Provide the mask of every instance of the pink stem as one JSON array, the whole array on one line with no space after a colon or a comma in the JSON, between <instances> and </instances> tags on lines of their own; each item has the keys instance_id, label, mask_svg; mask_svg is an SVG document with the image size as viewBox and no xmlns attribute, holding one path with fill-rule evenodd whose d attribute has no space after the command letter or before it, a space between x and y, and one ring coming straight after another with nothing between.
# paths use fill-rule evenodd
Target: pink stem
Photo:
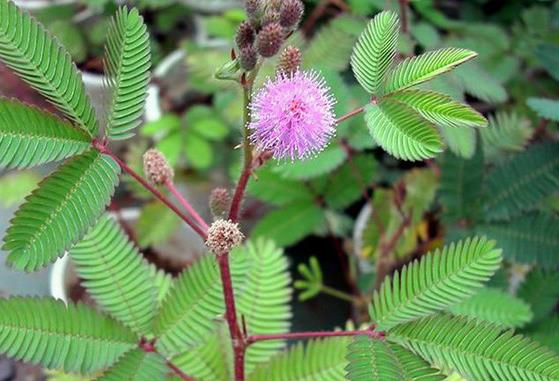
<instances>
[{"instance_id":1,"label":"pink stem","mask_svg":"<svg viewBox=\"0 0 559 381\"><path fill-rule=\"evenodd\" d=\"M251 335L246 340L246 345L249 345L259 341L280 340L287 340L316 338L337 337L348 337L352 336L365 335L375 339L383 340L385 336L385 332L378 332L371 330L337 331L339 332L325 332L319 331L287 333L283 334L254 335Z\"/></svg>"},{"instance_id":2,"label":"pink stem","mask_svg":"<svg viewBox=\"0 0 559 381\"><path fill-rule=\"evenodd\" d=\"M179 209L164 195L148 182L138 174L117 156L105 146L101 144L94 143L94 147L100 152L109 156L120 166L123 171L127 173L168 207L184 221L195 231L199 234L202 239L206 240L207 236L207 232L196 224L189 216L185 214Z\"/></svg>"},{"instance_id":3,"label":"pink stem","mask_svg":"<svg viewBox=\"0 0 559 381\"><path fill-rule=\"evenodd\" d=\"M233 222L237 222L239 219L241 206L244 195L245 190L251 175L252 169L252 165L250 164L244 166L243 171L236 187L232 201L229 215L229 219Z\"/></svg>"},{"instance_id":4,"label":"pink stem","mask_svg":"<svg viewBox=\"0 0 559 381\"><path fill-rule=\"evenodd\" d=\"M167 367L171 369L181 380L186 381L195 381L195 379L191 377L184 372L178 367L170 361L168 359L166 362Z\"/></svg>"},{"instance_id":5,"label":"pink stem","mask_svg":"<svg viewBox=\"0 0 559 381\"><path fill-rule=\"evenodd\" d=\"M364 107L360 107L342 116L335 121L336 126L337 125L346 120L364 111Z\"/></svg>"},{"instance_id":6,"label":"pink stem","mask_svg":"<svg viewBox=\"0 0 559 381\"><path fill-rule=\"evenodd\" d=\"M209 227L207 223L204 220L191 205L184 197L176 188L172 180L168 179L165 183L166 188L171 192L178 201L196 221L202 229L207 231Z\"/></svg>"}]
</instances>

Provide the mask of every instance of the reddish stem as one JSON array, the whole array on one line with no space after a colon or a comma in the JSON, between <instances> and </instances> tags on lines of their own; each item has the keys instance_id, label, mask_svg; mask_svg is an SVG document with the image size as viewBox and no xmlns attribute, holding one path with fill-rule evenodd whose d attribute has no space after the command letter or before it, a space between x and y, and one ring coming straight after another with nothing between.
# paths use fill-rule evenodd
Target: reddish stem
<instances>
[{"instance_id":1,"label":"reddish stem","mask_svg":"<svg viewBox=\"0 0 559 381\"><path fill-rule=\"evenodd\" d=\"M406 34L409 30L408 20L407 11L407 7L409 0L398 0L400 8L401 28L402 33Z\"/></svg>"},{"instance_id":2,"label":"reddish stem","mask_svg":"<svg viewBox=\"0 0 559 381\"><path fill-rule=\"evenodd\" d=\"M233 222L237 222L239 219L241 206L244 195L245 190L251 175L252 169L252 165L250 164L244 166L243 170L240 177L234 193L229 214L229 219Z\"/></svg>"},{"instance_id":3,"label":"reddish stem","mask_svg":"<svg viewBox=\"0 0 559 381\"><path fill-rule=\"evenodd\" d=\"M195 220L198 224L203 230L207 231L209 227L205 221L197 212L186 199L176 188L172 180L170 179L165 182L165 186L174 196L177 200Z\"/></svg>"},{"instance_id":4,"label":"reddish stem","mask_svg":"<svg viewBox=\"0 0 559 381\"><path fill-rule=\"evenodd\" d=\"M167 367L171 369L181 380L186 381L196 381L196 380L188 375L184 372L178 367L170 361L166 359L166 363Z\"/></svg>"},{"instance_id":5,"label":"reddish stem","mask_svg":"<svg viewBox=\"0 0 559 381\"><path fill-rule=\"evenodd\" d=\"M229 253L218 256L218 260L222 282L225 305L225 316L228 324L231 337L233 344L234 356L235 364L234 369L236 381L244 381L244 357L246 345L245 346L244 336L240 329L237 317L236 308L234 298L234 292L231 278L229 262Z\"/></svg>"},{"instance_id":6,"label":"reddish stem","mask_svg":"<svg viewBox=\"0 0 559 381\"><path fill-rule=\"evenodd\" d=\"M352 336L365 335L375 339L383 340L386 334L382 331L378 332L372 330L372 328L368 330L340 331L336 332L324 332L320 331L302 332L279 334L257 335L249 336L246 341L247 346L259 341L280 340L294 340L314 338L339 337L348 337Z\"/></svg>"},{"instance_id":7,"label":"reddish stem","mask_svg":"<svg viewBox=\"0 0 559 381\"><path fill-rule=\"evenodd\" d=\"M100 152L109 156L121 167L121 169L130 175L145 188L168 207L184 221L194 230L199 234L205 241L207 237L207 231L199 227L189 216L185 214L178 208L164 195L131 168L103 144L101 144L94 142L93 147Z\"/></svg>"},{"instance_id":8,"label":"reddish stem","mask_svg":"<svg viewBox=\"0 0 559 381\"><path fill-rule=\"evenodd\" d=\"M364 106L362 106L342 116L335 121L336 126L337 125L346 120L364 111Z\"/></svg>"}]
</instances>

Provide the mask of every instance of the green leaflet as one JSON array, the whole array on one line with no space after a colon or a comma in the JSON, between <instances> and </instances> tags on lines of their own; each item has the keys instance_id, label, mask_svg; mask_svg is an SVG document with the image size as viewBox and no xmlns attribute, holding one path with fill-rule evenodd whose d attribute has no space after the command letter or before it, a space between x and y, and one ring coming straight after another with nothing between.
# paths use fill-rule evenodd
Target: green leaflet
<instances>
[{"instance_id":1,"label":"green leaflet","mask_svg":"<svg viewBox=\"0 0 559 381\"><path fill-rule=\"evenodd\" d=\"M286 351L273 358L267 363L259 366L247 377L247 381L339 381L344 379L344 369L348 363L345 358L347 351L347 346L350 342L350 338L331 338L320 340L311 340L305 345L299 343L291 347Z\"/></svg>"},{"instance_id":2,"label":"green leaflet","mask_svg":"<svg viewBox=\"0 0 559 381\"><path fill-rule=\"evenodd\" d=\"M539 98L531 97L533 98L528 98L527 103L530 108L538 114L542 118L554 121L559 121L559 101L553 99Z\"/></svg>"},{"instance_id":3,"label":"green leaflet","mask_svg":"<svg viewBox=\"0 0 559 381\"><path fill-rule=\"evenodd\" d=\"M82 304L64 306L64 302L43 298L27 298L15 297L0 300L0 352L16 359L70 372L91 373L106 368L112 364L125 352L137 346L137 339L133 332L111 319L100 314L90 307Z\"/></svg>"},{"instance_id":4,"label":"green leaflet","mask_svg":"<svg viewBox=\"0 0 559 381\"><path fill-rule=\"evenodd\" d=\"M446 379L446 376L442 374L440 370L434 368L422 358L402 347L396 344L391 343L388 345L398 360L403 372L403 381L441 381Z\"/></svg>"},{"instance_id":5,"label":"green leaflet","mask_svg":"<svg viewBox=\"0 0 559 381\"><path fill-rule=\"evenodd\" d=\"M480 218L481 204L481 187L479 186L482 182L484 177L483 164L483 153L479 146L472 159L467 160L459 157L450 152L446 152L438 157L441 170L439 190L439 195L443 208L443 220L450 222L458 222L462 220L471 221L475 221Z\"/></svg>"},{"instance_id":6,"label":"green leaflet","mask_svg":"<svg viewBox=\"0 0 559 381\"><path fill-rule=\"evenodd\" d=\"M509 222L505 221L482 224L475 229L481 234L484 234L491 238L496 240L502 248L507 259L529 264L534 263L543 267L553 268L559 265L559 219L553 215L543 212L532 212L516 218Z\"/></svg>"},{"instance_id":7,"label":"green leaflet","mask_svg":"<svg viewBox=\"0 0 559 381\"><path fill-rule=\"evenodd\" d=\"M485 129L480 130L480 134L485 154L489 158L494 158L503 153L511 153L523 151L529 140L533 134L533 130L528 119L513 112L498 112L494 115L489 117L489 127Z\"/></svg>"},{"instance_id":8,"label":"green leaflet","mask_svg":"<svg viewBox=\"0 0 559 381\"><path fill-rule=\"evenodd\" d=\"M557 155L559 144L550 142L533 146L525 152L515 156L508 162L492 171L485 182L485 191L487 195L492 195L485 201L485 210L488 220L505 220L517 216L523 212L534 208L536 204L557 190L559 186L559 155Z\"/></svg>"},{"instance_id":9,"label":"green leaflet","mask_svg":"<svg viewBox=\"0 0 559 381\"><path fill-rule=\"evenodd\" d=\"M396 327L390 332L389 340L399 344L419 355L436 367L441 369L446 373L456 371L469 380L484 381L509 381L513 380L532 381L555 381L559 379L559 357L548 349L522 336L489 323L442 314L426 318Z\"/></svg>"},{"instance_id":10,"label":"green leaflet","mask_svg":"<svg viewBox=\"0 0 559 381\"><path fill-rule=\"evenodd\" d=\"M399 27L398 17L394 12L386 11L378 14L370 21L357 42L354 47L351 59L351 65L356 79L367 92L377 95L380 91L387 71L394 58L398 39Z\"/></svg>"},{"instance_id":11,"label":"green leaflet","mask_svg":"<svg viewBox=\"0 0 559 381\"><path fill-rule=\"evenodd\" d=\"M400 381L404 379L403 371L401 368L398 360L388 345L383 341L371 338L365 335L355 336L348 348L348 352L346 357L349 363L346 367L346 380L351 381Z\"/></svg>"},{"instance_id":12,"label":"green leaflet","mask_svg":"<svg viewBox=\"0 0 559 381\"><path fill-rule=\"evenodd\" d=\"M30 271L40 269L60 256L75 243L85 235L89 227L94 223L108 203L118 182L119 167L111 158L94 150L90 150L69 160L55 172L42 181L16 213L5 236L3 249L9 252L7 262L16 269Z\"/></svg>"},{"instance_id":13,"label":"green leaflet","mask_svg":"<svg viewBox=\"0 0 559 381\"><path fill-rule=\"evenodd\" d=\"M479 99L492 104L497 104L505 102L508 98L508 95L504 86L479 65L477 62L469 62L453 71L450 75L453 80L457 81L460 87L469 94ZM475 77L475 81L471 79Z\"/></svg>"},{"instance_id":14,"label":"green leaflet","mask_svg":"<svg viewBox=\"0 0 559 381\"><path fill-rule=\"evenodd\" d=\"M387 99L380 102L378 105L372 104L367 105L365 109L365 119L370 133L377 143L385 150L394 156L404 160L415 161L433 157L438 153L442 151L442 140L437 130L434 125L422 117L412 109L394 100Z\"/></svg>"},{"instance_id":15,"label":"green leaflet","mask_svg":"<svg viewBox=\"0 0 559 381\"><path fill-rule=\"evenodd\" d=\"M156 289L150 265L142 258L137 250L116 222L105 214L89 232L70 252L72 258L83 284L96 301L105 311L140 335L148 335L151 331L151 325L155 310L156 302Z\"/></svg>"},{"instance_id":16,"label":"green leaflet","mask_svg":"<svg viewBox=\"0 0 559 381\"><path fill-rule=\"evenodd\" d=\"M466 104L455 101L449 96L432 91L413 89L398 92L389 96L389 98L394 99L410 107L416 111L426 119L435 124L440 126L459 127L485 127L488 123L484 116Z\"/></svg>"},{"instance_id":17,"label":"green leaflet","mask_svg":"<svg viewBox=\"0 0 559 381\"><path fill-rule=\"evenodd\" d=\"M110 25L107 36L105 60L110 84L112 88L112 100L106 129L106 133L109 138L115 140L127 139L135 134L131 131L140 125L140 118L143 114L148 85L150 77L149 70L151 63L150 43L147 29L137 9L128 10L122 6L117 12Z\"/></svg>"},{"instance_id":18,"label":"green leaflet","mask_svg":"<svg viewBox=\"0 0 559 381\"><path fill-rule=\"evenodd\" d=\"M454 306L450 307L450 311L455 314L472 317L502 326L511 328L520 327L531 321L533 315L528 304L522 300L515 297L501 290L492 288L484 288L467 300Z\"/></svg>"},{"instance_id":19,"label":"green leaflet","mask_svg":"<svg viewBox=\"0 0 559 381\"><path fill-rule=\"evenodd\" d=\"M116 364L105 372L102 376L96 379L96 381L163 381L167 380L168 369L165 363L165 359L161 355L154 353L147 353L139 349L133 349L120 358Z\"/></svg>"},{"instance_id":20,"label":"green leaflet","mask_svg":"<svg viewBox=\"0 0 559 381\"><path fill-rule=\"evenodd\" d=\"M438 250L427 254L403 268L400 272L395 272L392 279L388 278L383 282L379 291L375 292L370 312L372 318L380 330L389 330L400 324L441 311L466 299L482 287L483 283L491 277L499 267L502 259L500 250L494 248L495 243L484 238L474 237L445 247L442 251Z\"/></svg>"},{"instance_id":21,"label":"green leaflet","mask_svg":"<svg viewBox=\"0 0 559 381\"><path fill-rule=\"evenodd\" d=\"M75 66L71 61L68 53L44 30L43 26L38 23L27 13L20 10L9 0L0 0L0 59L24 80L43 95L73 121L87 131L90 136L95 136L98 130L95 114L85 90L81 77Z\"/></svg>"},{"instance_id":22,"label":"green leaflet","mask_svg":"<svg viewBox=\"0 0 559 381\"><path fill-rule=\"evenodd\" d=\"M559 272L553 270L545 271L538 269L533 269L526 277L520 286L517 292L518 297L530 304L534 317L534 322L548 317L553 312L557 304L559 297Z\"/></svg>"},{"instance_id":23,"label":"green leaflet","mask_svg":"<svg viewBox=\"0 0 559 381\"><path fill-rule=\"evenodd\" d=\"M274 172L270 166L266 166L256 171L256 176L249 180L247 191L250 195L258 199L271 204L280 206L295 202L301 201L312 202L313 196L312 192L307 187L302 187L300 181L282 178L281 174Z\"/></svg>"},{"instance_id":24,"label":"green leaflet","mask_svg":"<svg viewBox=\"0 0 559 381\"><path fill-rule=\"evenodd\" d=\"M75 128L69 123L60 119L49 113L32 106L28 106L15 100L0 98L0 167L9 168L26 168L64 159L82 153L90 147L91 138L85 131Z\"/></svg>"},{"instance_id":25,"label":"green leaflet","mask_svg":"<svg viewBox=\"0 0 559 381\"><path fill-rule=\"evenodd\" d=\"M476 131L471 128L458 128L446 126L440 126L439 128L444 140L450 151L459 156L468 159L472 158L476 150L477 140Z\"/></svg>"},{"instance_id":26,"label":"green leaflet","mask_svg":"<svg viewBox=\"0 0 559 381\"><path fill-rule=\"evenodd\" d=\"M429 80L436 76L451 70L455 67L463 63L476 57L477 53L466 49L452 48L445 48L425 53L415 57L408 58L398 64L388 75L384 89L384 93L387 94L402 90Z\"/></svg>"},{"instance_id":27,"label":"green leaflet","mask_svg":"<svg viewBox=\"0 0 559 381\"><path fill-rule=\"evenodd\" d=\"M347 154L341 146L332 144L323 151L314 157L299 161L285 163L275 166L272 170L277 173L281 174L285 178L289 179L304 180L316 177L327 173L342 165L347 156Z\"/></svg>"},{"instance_id":28,"label":"green leaflet","mask_svg":"<svg viewBox=\"0 0 559 381\"><path fill-rule=\"evenodd\" d=\"M532 325L526 330L523 332L527 335L536 340L541 344L547 346L558 354L559 354L559 316L555 315L542 320L536 324Z\"/></svg>"}]
</instances>

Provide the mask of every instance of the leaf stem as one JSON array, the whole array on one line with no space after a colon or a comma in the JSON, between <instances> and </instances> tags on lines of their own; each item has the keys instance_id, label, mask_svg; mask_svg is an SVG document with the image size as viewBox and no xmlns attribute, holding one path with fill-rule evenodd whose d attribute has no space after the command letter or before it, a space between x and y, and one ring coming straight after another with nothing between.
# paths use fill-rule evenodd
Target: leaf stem
<instances>
[{"instance_id":1,"label":"leaf stem","mask_svg":"<svg viewBox=\"0 0 559 381\"><path fill-rule=\"evenodd\" d=\"M313 331L278 334L256 335L252 335L247 338L246 341L247 346L260 341L281 340L296 340L317 338L336 337L350 337L354 336L365 335L375 339L384 340L386 334L382 331L373 331L374 327L372 325L369 329L365 330L341 331L333 332Z\"/></svg>"},{"instance_id":2,"label":"leaf stem","mask_svg":"<svg viewBox=\"0 0 559 381\"><path fill-rule=\"evenodd\" d=\"M167 359L166 362L167 367L171 369L181 380L186 381L196 381L196 380L188 375L184 372L177 366Z\"/></svg>"},{"instance_id":3,"label":"leaf stem","mask_svg":"<svg viewBox=\"0 0 559 381\"><path fill-rule=\"evenodd\" d=\"M354 297L354 296L347 293L328 286L324 285L321 286L321 291L326 294L351 303L355 303L355 302L360 299Z\"/></svg>"},{"instance_id":4,"label":"leaf stem","mask_svg":"<svg viewBox=\"0 0 559 381\"><path fill-rule=\"evenodd\" d=\"M336 118L335 124L337 125L346 120L350 118L363 112L364 110L364 106L362 106L342 116L337 119Z\"/></svg>"},{"instance_id":5,"label":"leaf stem","mask_svg":"<svg viewBox=\"0 0 559 381\"><path fill-rule=\"evenodd\" d=\"M140 184L162 202L176 214L194 230L205 241L207 237L207 231L196 224L189 216L185 214L164 195L146 180L137 173L107 147L105 144L94 141L92 146L100 152L109 156L119 165L122 170L131 176Z\"/></svg>"},{"instance_id":6,"label":"leaf stem","mask_svg":"<svg viewBox=\"0 0 559 381\"><path fill-rule=\"evenodd\" d=\"M203 230L207 231L209 227L205 220L203 219L186 199L176 188L173 181L170 179L165 182L165 186L169 191L186 210L194 219Z\"/></svg>"}]
</instances>

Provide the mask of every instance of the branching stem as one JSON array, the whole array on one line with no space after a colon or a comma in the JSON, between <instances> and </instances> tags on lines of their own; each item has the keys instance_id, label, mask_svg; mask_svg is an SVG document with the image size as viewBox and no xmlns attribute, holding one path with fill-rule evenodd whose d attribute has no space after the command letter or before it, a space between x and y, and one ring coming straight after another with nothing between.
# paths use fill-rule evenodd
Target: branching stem
<instances>
[{"instance_id":1,"label":"branching stem","mask_svg":"<svg viewBox=\"0 0 559 381\"><path fill-rule=\"evenodd\" d=\"M207 223L184 197L177 189L174 184L170 179L165 182L165 186L169 191L194 219L203 230L207 231L209 227Z\"/></svg>"}]
</instances>

